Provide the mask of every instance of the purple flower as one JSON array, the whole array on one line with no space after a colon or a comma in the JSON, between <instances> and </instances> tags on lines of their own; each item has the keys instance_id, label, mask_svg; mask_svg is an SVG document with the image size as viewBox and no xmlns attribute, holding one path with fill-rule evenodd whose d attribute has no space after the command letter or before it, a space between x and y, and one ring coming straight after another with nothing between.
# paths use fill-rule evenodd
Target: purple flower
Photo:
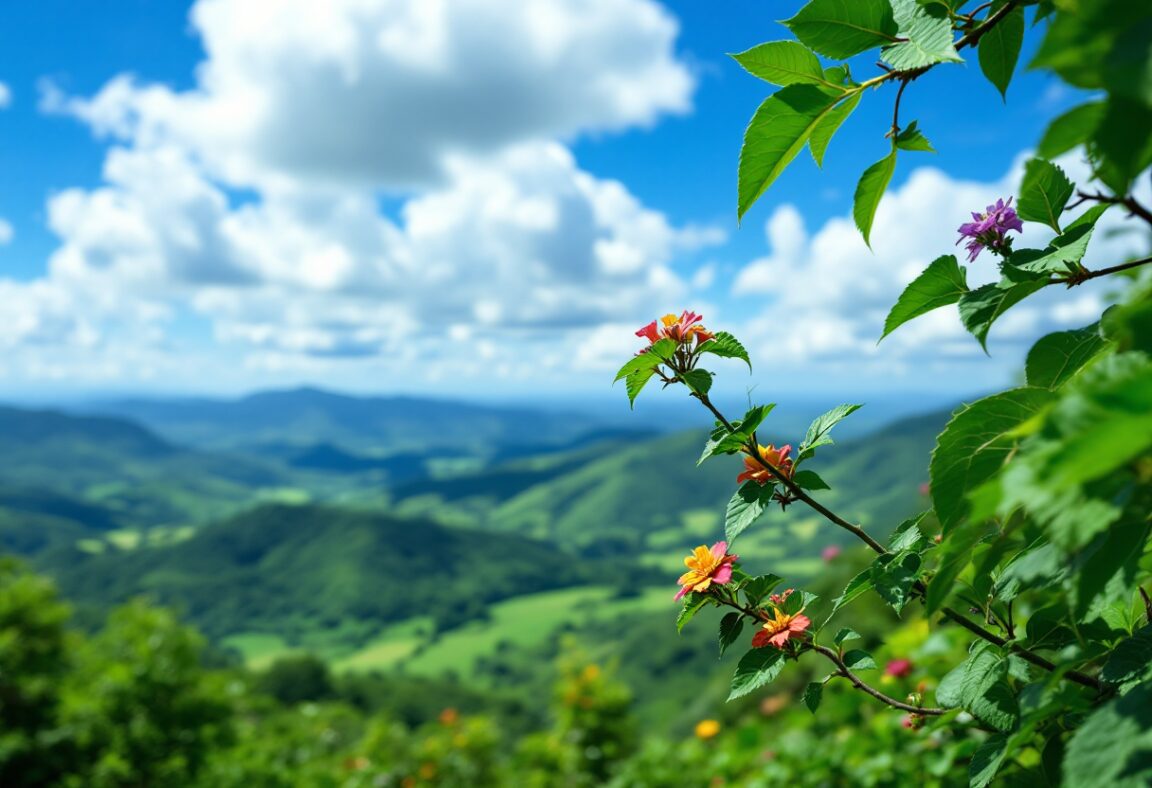
<instances>
[{"instance_id":1,"label":"purple flower","mask_svg":"<svg viewBox=\"0 0 1152 788\"><path fill-rule=\"evenodd\" d=\"M1000 199L993 205L989 205L984 214L972 213L973 222L963 224L957 229L961 236L957 243L970 239L966 245L969 263L975 261L980 251L986 248L994 253L1006 256L1011 250L1011 240L1006 234L1008 230L1023 231L1023 225L1015 210L1011 207L1012 197L1007 200Z\"/></svg>"}]
</instances>

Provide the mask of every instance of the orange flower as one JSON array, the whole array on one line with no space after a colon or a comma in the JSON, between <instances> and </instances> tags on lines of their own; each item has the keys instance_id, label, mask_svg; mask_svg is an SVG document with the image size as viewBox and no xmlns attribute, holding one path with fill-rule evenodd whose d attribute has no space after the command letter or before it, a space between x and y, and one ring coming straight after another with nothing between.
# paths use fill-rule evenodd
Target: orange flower
<instances>
[{"instance_id":1,"label":"orange flower","mask_svg":"<svg viewBox=\"0 0 1152 788\"><path fill-rule=\"evenodd\" d=\"M711 739L719 733L721 725L716 720L708 719L699 721L695 727L695 735L699 738L703 740Z\"/></svg>"},{"instance_id":2,"label":"orange flower","mask_svg":"<svg viewBox=\"0 0 1152 788\"><path fill-rule=\"evenodd\" d=\"M799 612L795 614L786 614L777 608L774 612L774 618L764 623L762 629L753 637L752 646L757 648L769 645L782 649L789 640L802 634L811 624L811 620Z\"/></svg>"},{"instance_id":3,"label":"orange flower","mask_svg":"<svg viewBox=\"0 0 1152 788\"><path fill-rule=\"evenodd\" d=\"M678 344L686 344L694 339L697 346L714 338L713 334L705 329L700 323L702 316L685 309L679 317L671 313L664 316L657 321L655 320L635 332L637 336L648 339L650 344L664 338L670 338Z\"/></svg>"},{"instance_id":4,"label":"orange flower","mask_svg":"<svg viewBox=\"0 0 1152 788\"><path fill-rule=\"evenodd\" d=\"M714 544L710 550L704 545L699 546L683 561L690 570L681 576L677 582L682 586L674 598L678 600L690 592L705 593L713 583L720 585L726 584L732 578L732 565L739 557L727 553L727 542L722 541Z\"/></svg>"},{"instance_id":5,"label":"orange flower","mask_svg":"<svg viewBox=\"0 0 1152 788\"><path fill-rule=\"evenodd\" d=\"M767 463L780 470L784 477L789 479L792 477L794 464L792 459L788 456L793 448L789 445L785 445L777 449L770 443L768 446L758 446L759 456ZM753 455L747 455L744 460L746 470L737 477L737 484L752 479L763 486L775 478L775 474L768 470Z\"/></svg>"}]
</instances>

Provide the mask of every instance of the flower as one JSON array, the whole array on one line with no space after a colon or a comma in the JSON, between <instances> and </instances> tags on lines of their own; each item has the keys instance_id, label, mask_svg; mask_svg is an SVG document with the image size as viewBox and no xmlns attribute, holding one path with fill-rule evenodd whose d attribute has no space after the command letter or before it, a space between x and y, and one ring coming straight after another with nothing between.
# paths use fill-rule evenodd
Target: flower
<instances>
[{"instance_id":1,"label":"flower","mask_svg":"<svg viewBox=\"0 0 1152 788\"><path fill-rule=\"evenodd\" d=\"M707 719L699 721L695 727L695 735L699 738L703 740L711 739L719 733L721 727L718 721L711 719Z\"/></svg>"},{"instance_id":2,"label":"flower","mask_svg":"<svg viewBox=\"0 0 1152 788\"><path fill-rule=\"evenodd\" d=\"M906 659L896 659L888 662L885 669L885 675L897 678L904 678L911 674L914 666L910 660Z\"/></svg>"},{"instance_id":3,"label":"flower","mask_svg":"<svg viewBox=\"0 0 1152 788\"><path fill-rule=\"evenodd\" d=\"M723 541L714 544L710 549L703 545L698 546L684 561L689 570L682 575L677 582L682 586L674 598L678 600L690 592L704 593L714 583L720 585L728 583L732 576L732 565L739 557L727 553L727 542Z\"/></svg>"},{"instance_id":4,"label":"flower","mask_svg":"<svg viewBox=\"0 0 1152 788\"><path fill-rule=\"evenodd\" d=\"M697 346L713 339L714 335L708 331L700 323L702 316L685 309L679 317L671 313L644 326L635 332L637 336L647 339L651 345L663 338L669 338L681 345L689 342L694 339Z\"/></svg>"},{"instance_id":5,"label":"flower","mask_svg":"<svg viewBox=\"0 0 1152 788\"><path fill-rule=\"evenodd\" d=\"M822 550L821 557L826 562L830 562L836 559L841 554L841 548L836 545L829 545Z\"/></svg>"},{"instance_id":6,"label":"flower","mask_svg":"<svg viewBox=\"0 0 1152 788\"><path fill-rule=\"evenodd\" d=\"M774 606L782 606L787 599L794 593L794 589L790 588L779 594L772 594L768 597Z\"/></svg>"},{"instance_id":7,"label":"flower","mask_svg":"<svg viewBox=\"0 0 1152 788\"><path fill-rule=\"evenodd\" d=\"M781 471L785 478L791 479L793 473L793 461L789 456L792 447L788 444L776 449L771 443L768 446L758 446L759 456L767 463ZM752 479L763 486L776 477L774 474L762 465L756 457L749 455L744 458L745 471L737 476L737 484Z\"/></svg>"},{"instance_id":8,"label":"flower","mask_svg":"<svg viewBox=\"0 0 1152 788\"><path fill-rule=\"evenodd\" d=\"M782 649L789 640L802 634L812 623L810 619L799 612L795 614L786 614L778 608L774 613L774 618L764 623L762 629L756 633L752 640L752 646L757 648L769 645Z\"/></svg>"},{"instance_id":9,"label":"flower","mask_svg":"<svg viewBox=\"0 0 1152 788\"><path fill-rule=\"evenodd\" d=\"M966 245L969 263L975 261L980 251L986 248L997 254L1005 255L1011 251L1011 240L1006 234L1010 229L1022 233L1023 225L1015 210L1011 207L1012 197L1006 201L998 199L996 204L987 206L985 214L972 213L973 222L963 224L957 229L961 237L957 240L957 244L969 239Z\"/></svg>"}]
</instances>

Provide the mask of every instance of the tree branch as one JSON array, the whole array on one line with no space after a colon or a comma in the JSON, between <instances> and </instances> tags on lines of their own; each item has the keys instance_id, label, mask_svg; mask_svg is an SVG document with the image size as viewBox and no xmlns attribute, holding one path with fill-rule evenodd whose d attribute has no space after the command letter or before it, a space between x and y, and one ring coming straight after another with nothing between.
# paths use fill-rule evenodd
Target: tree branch
<instances>
[{"instance_id":1,"label":"tree branch","mask_svg":"<svg viewBox=\"0 0 1152 788\"><path fill-rule=\"evenodd\" d=\"M947 709L911 705L897 700L888 696L867 684L849 669L837 652L829 647L812 644L811 649L823 655L833 662L838 668L837 674L846 678L858 689L870 695L874 698L894 708L914 714L926 716L938 716L948 713Z\"/></svg>"}]
</instances>

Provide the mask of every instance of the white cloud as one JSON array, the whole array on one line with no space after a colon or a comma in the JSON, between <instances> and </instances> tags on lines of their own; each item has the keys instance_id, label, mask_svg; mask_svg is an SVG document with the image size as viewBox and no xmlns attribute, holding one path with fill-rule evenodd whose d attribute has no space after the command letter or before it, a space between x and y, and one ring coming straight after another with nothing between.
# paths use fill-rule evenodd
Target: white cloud
<instances>
[{"instance_id":1,"label":"white cloud","mask_svg":"<svg viewBox=\"0 0 1152 788\"><path fill-rule=\"evenodd\" d=\"M9 86L5 82L0 82L0 109L4 109L10 106L12 101L12 92Z\"/></svg>"},{"instance_id":2,"label":"white cloud","mask_svg":"<svg viewBox=\"0 0 1152 788\"><path fill-rule=\"evenodd\" d=\"M678 22L659 4L650 0L443 0L328 0L199 0L190 16L209 56L197 71L197 88L183 93L117 76L90 100L68 98L47 85L42 104L46 109L75 113L99 132L146 146L176 143L194 152L213 174L233 184L275 186L285 181L406 187L436 179L449 155L491 153L532 139L559 139L587 132L651 125L663 114L687 112L695 79L673 53Z\"/></svg>"},{"instance_id":3,"label":"white cloud","mask_svg":"<svg viewBox=\"0 0 1152 788\"><path fill-rule=\"evenodd\" d=\"M10 223L0 218L0 245L4 245L10 243L14 236L14 229Z\"/></svg>"}]
</instances>

